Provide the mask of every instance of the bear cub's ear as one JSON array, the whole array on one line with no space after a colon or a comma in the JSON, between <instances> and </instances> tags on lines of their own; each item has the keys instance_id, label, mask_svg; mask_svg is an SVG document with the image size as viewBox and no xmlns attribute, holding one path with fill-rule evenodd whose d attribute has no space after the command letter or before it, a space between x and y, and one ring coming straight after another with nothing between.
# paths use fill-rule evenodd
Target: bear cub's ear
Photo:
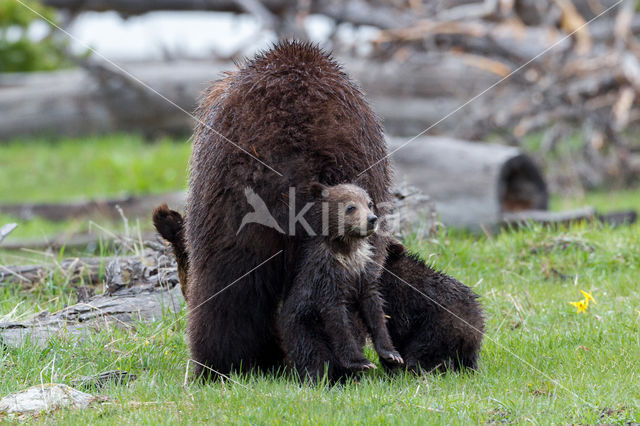
<instances>
[{"instance_id":1,"label":"bear cub's ear","mask_svg":"<svg viewBox=\"0 0 640 426\"><path fill-rule=\"evenodd\" d=\"M312 197L317 198L322 198L326 196L326 192L325 192L328 188L327 186L321 183L317 182L312 182L309 186L309 191Z\"/></svg>"},{"instance_id":2,"label":"bear cub's ear","mask_svg":"<svg viewBox=\"0 0 640 426\"><path fill-rule=\"evenodd\" d=\"M388 255L391 260L395 260L401 257L406 254L406 249L400 241L394 238L392 238L387 248Z\"/></svg>"}]
</instances>

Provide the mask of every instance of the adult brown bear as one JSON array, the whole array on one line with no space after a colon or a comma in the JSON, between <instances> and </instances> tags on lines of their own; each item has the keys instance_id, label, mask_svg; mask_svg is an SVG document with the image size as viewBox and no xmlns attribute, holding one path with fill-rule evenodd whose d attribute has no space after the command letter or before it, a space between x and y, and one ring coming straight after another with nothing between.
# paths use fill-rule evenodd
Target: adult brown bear
<instances>
[{"instance_id":1,"label":"adult brown bear","mask_svg":"<svg viewBox=\"0 0 640 426\"><path fill-rule=\"evenodd\" d=\"M358 88L326 53L309 43L282 42L248 62L240 69L214 84L205 95L200 107L190 166L189 193L185 222L189 269L188 304L188 331L192 356L196 363L196 375L213 371L225 374L234 369L269 368L281 365L284 359L277 331L277 310L294 277L297 266L310 241L303 222L290 222L309 198L300 190L293 199L290 188L302 188L315 181L331 186L347 182L357 184L369 194L375 206L377 216L384 217L383 207L389 200L390 172L385 142L380 125ZM243 223L242 218L253 209L247 204L246 191L259 196L279 226L269 227L255 223ZM389 237L383 223L379 233L371 237L373 260L378 265L384 262ZM380 277L381 268L372 268L365 280L376 280Z\"/></svg>"}]
</instances>

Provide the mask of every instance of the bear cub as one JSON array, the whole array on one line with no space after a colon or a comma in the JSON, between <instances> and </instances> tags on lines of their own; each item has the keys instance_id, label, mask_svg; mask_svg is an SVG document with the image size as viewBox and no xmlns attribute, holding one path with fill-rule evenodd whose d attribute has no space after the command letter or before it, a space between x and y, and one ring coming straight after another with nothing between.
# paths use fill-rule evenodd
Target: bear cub
<instances>
[{"instance_id":1,"label":"bear cub","mask_svg":"<svg viewBox=\"0 0 640 426\"><path fill-rule=\"evenodd\" d=\"M467 286L453 278L433 269L416 256L410 253L397 241L389 245L385 269L381 278L381 294L386 303L387 325L389 333L396 347L405 360L405 367L413 372L450 369L457 370L468 368L476 370L484 332L484 314L477 295ZM381 361L383 367L394 369L394 365Z\"/></svg>"},{"instance_id":2,"label":"bear cub","mask_svg":"<svg viewBox=\"0 0 640 426\"><path fill-rule=\"evenodd\" d=\"M386 365L401 365L404 361L393 345L386 326L382 300L376 283L367 281L368 269L379 267L372 261L373 247L368 238L377 231L378 219L373 212L373 204L366 191L356 185L344 184L328 187L317 183L311 185L311 194L317 201L311 211L311 220L319 234L308 238L301 253L301 260L292 286L285 297L278 320L283 345L290 362L301 376L316 380L324 374L326 367L329 380L338 380L354 372L376 368L363 354L364 330L369 332L375 349Z\"/></svg>"}]
</instances>

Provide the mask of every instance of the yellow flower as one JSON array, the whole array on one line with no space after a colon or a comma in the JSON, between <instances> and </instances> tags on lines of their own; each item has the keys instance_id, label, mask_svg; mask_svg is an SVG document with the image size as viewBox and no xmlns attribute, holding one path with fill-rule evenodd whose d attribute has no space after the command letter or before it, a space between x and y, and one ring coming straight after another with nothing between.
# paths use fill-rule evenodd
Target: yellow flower
<instances>
[{"instance_id":1,"label":"yellow flower","mask_svg":"<svg viewBox=\"0 0 640 426\"><path fill-rule=\"evenodd\" d=\"M576 314L577 313L585 313L588 308L588 299L584 299L586 300L581 300L577 302L569 302L569 303L577 308Z\"/></svg>"},{"instance_id":2,"label":"yellow flower","mask_svg":"<svg viewBox=\"0 0 640 426\"><path fill-rule=\"evenodd\" d=\"M585 295L585 299L587 302L587 306L590 299L594 304L598 304L597 303L594 298L590 292L586 292L582 290L580 290L583 295L584 297Z\"/></svg>"}]
</instances>

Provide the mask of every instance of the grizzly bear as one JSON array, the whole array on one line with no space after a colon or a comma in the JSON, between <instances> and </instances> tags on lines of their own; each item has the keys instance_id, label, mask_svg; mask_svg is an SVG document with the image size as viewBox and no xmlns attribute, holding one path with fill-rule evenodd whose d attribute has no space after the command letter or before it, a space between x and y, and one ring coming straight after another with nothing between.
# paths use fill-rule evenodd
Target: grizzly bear
<instances>
[{"instance_id":1,"label":"grizzly bear","mask_svg":"<svg viewBox=\"0 0 640 426\"><path fill-rule=\"evenodd\" d=\"M188 305L188 335L196 375L213 372L225 374L233 370L268 369L281 366L284 359L277 326L278 309L298 270L308 238L296 207L311 199L303 191L293 191L316 181L331 186L350 181L363 188L373 200L375 215L383 217L390 197L390 168L382 129L359 89L324 51L311 44L296 42L281 42L212 85L199 106L190 165L189 188L185 224L189 268ZM262 200L279 226L269 227L256 223L247 223L240 229L243 217L251 211L245 196L247 188L254 197ZM386 256L388 234L383 224L380 231L370 237L373 265L382 265ZM381 274L381 267L367 269L364 280L375 282ZM291 193L301 195L290 200Z\"/></svg>"},{"instance_id":2,"label":"grizzly bear","mask_svg":"<svg viewBox=\"0 0 640 426\"><path fill-rule=\"evenodd\" d=\"M385 304L385 312L388 316L387 326L393 342L405 361L406 369L414 371L430 371L434 369L451 369L456 370L464 368L476 369L484 330L484 319L482 309L477 300L478 296L472 290L455 279L433 269L427 265L416 256L408 253L400 243L392 242L389 246L389 253L381 279L380 291ZM381 358L382 365L392 370L396 366Z\"/></svg>"},{"instance_id":3,"label":"grizzly bear","mask_svg":"<svg viewBox=\"0 0 640 426\"><path fill-rule=\"evenodd\" d=\"M391 342L385 322L381 299L375 282L369 282L360 278L367 268L378 267L371 262L372 248L368 238L377 231L378 217L372 212L373 204L367 193L360 187L349 184L342 184L330 187L315 183L311 189L320 202L314 204L311 222L321 232L306 243L295 280L284 302L279 315L279 323L284 350L290 362L296 369L300 377L317 381L325 372L326 366L329 381L339 380L355 372L376 367L363 354L364 339L363 324L369 332L375 349L381 358L389 365L402 365L402 359Z\"/></svg>"},{"instance_id":4,"label":"grizzly bear","mask_svg":"<svg viewBox=\"0 0 640 426\"><path fill-rule=\"evenodd\" d=\"M448 276L434 270L414 255L408 253L400 243L392 241L388 247L389 254L384 265L384 271L379 280L378 287L383 300L389 334L394 345L411 371L429 371L440 368L476 368L484 330L483 313L476 294L468 287ZM329 373L334 379L346 377L352 372L335 363L334 353L327 349L326 343L319 345L314 341L301 349L305 348L310 352L319 350L325 353L315 357L329 360ZM174 248L183 292L188 285L183 279L188 279L187 253L182 252L184 244L166 237ZM154 223L172 230L161 235L182 238L180 221L172 220L171 216L180 214L171 210L171 215L154 216ZM366 338L364 325L360 316L350 316L356 343L362 347ZM395 370L396 366L381 359L382 366L390 370ZM300 344L305 345L301 339Z\"/></svg>"}]
</instances>

